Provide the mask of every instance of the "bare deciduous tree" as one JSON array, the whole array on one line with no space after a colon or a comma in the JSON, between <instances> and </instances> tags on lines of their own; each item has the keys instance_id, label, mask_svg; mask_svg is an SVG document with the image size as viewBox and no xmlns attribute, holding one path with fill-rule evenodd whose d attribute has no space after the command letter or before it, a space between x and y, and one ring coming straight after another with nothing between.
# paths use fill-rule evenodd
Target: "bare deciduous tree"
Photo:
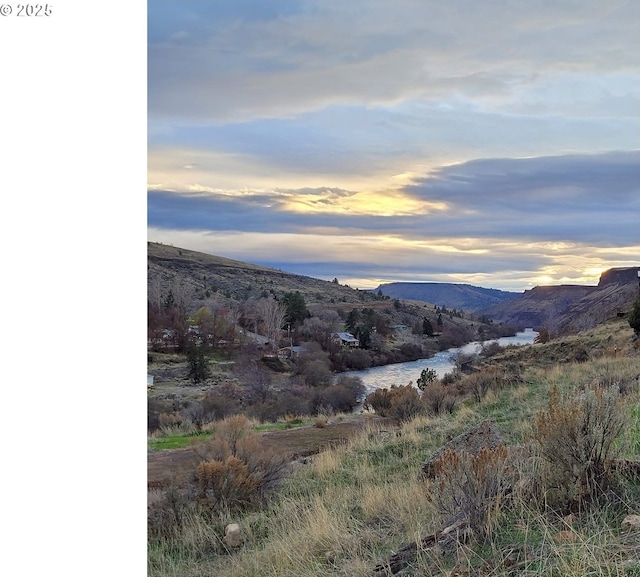
<instances>
[{"instance_id":1,"label":"bare deciduous tree","mask_svg":"<svg viewBox=\"0 0 640 577\"><path fill-rule=\"evenodd\" d=\"M281 330L287 314L286 307L281 303L270 297L265 297L256 301L256 312L263 325L265 335L273 346L277 348Z\"/></svg>"}]
</instances>

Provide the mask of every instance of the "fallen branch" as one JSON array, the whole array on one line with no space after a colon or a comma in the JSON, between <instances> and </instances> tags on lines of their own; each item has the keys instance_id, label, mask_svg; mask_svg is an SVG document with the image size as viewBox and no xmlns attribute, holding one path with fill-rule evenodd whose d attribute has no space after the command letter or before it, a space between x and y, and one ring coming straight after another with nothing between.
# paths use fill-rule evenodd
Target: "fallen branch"
<instances>
[{"instance_id":1,"label":"fallen branch","mask_svg":"<svg viewBox=\"0 0 640 577\"><path fill-rule=\"evenodd\" d=\"M439 531L422 538L419 542L415 542L404 545L386 561L377 565L373 571L374 575L378 575L382 574L388 576L395 575L411 564L416 557L418 551L427 551L436 549L443 552L451 548L456 544L465 542L469 539L471 532L468 519L461 519Z\"/></svg>"}]
</instances>

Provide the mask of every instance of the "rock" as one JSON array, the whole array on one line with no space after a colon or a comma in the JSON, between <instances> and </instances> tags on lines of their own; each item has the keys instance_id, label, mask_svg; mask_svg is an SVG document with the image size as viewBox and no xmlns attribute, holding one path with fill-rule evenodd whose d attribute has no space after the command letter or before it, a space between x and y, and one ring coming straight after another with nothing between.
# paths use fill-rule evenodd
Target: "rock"
<instances>
[{"instance_id":1,"label":"rock","mask_svg":"<svg viewBox=\"0 0 640 577\"><path fill-rule=\"evenodd\" d=\"M627 526L631 529L636 529L640 527L640 515L628 515L623 519L622 524L623 527Z\"/></svg>"},{"instance_id":2,"label":"rock","mask_svg":"<svg viewBox=\"0 0 640 577\"><path fill-rule=\"evenodd\" d=\"M438 450L428 459L424 463L422 469L423 475L427 478L434 478L436 474L438 462L444 453L449 450L468 453L472 455L477 455L482 448L494 449L503 444L503 441L497 429L495 421L491 420L485 420L477 426L454 438Z\"/></svg>"},{"instance_id":3,"label":"rock","mask_svg":"<svg viewBox=\"0 0 640 577\"><path fill-rule=\"evenodd\" d=\"M226 545L231 548L236 548L242 546L244 542L245 537L239 525L235 523L233 523L226 526L225 531L225 536L223 540Z\"/></svg>"}]
</instances>

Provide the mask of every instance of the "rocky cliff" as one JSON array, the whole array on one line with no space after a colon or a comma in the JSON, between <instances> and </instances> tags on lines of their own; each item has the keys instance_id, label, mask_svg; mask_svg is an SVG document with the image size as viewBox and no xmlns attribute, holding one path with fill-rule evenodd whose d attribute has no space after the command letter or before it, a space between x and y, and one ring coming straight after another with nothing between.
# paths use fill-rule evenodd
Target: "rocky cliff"
<instances>
[{"instance_id":1,"label":"rocky cliff","mask_svg":"<svg viewBox=\"0 0 640 577\"><path fill-rule=\"evenodd\" d=\"M546 326L553 332L559 334L572 334L592 327L608 319L629 311L638 292L638 271L640 267L609 269L602 274L597 286L568 285L552 286L541 286L525 291L523 295L510 301L501 303L478 312L487 316L494 321L522 327L531 327L538 330Z\"/></svg>"}]
</instances>

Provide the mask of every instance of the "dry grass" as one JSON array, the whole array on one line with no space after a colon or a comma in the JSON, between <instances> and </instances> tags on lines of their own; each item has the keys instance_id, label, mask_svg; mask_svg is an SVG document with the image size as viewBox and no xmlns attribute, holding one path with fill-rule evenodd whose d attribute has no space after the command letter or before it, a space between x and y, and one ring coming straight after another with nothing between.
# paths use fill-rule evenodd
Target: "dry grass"
<instances>
[{"instance_id":1,"label":"dry grass","mask_svg":"<svg viewBox=\"0 0 640 577\"><path fill-rule=\"evenodd\" d=\"M369 425L341 446L316 455L307 465L298 466L264 508L232 517L223 513L214 519L189 518L183 537L163 543L151 542L149 550L149 577L185 577L208 574L223 577L369 577L374 566L403 545L439 528L441 518L418 475L424 460L451 438L488 417L495 418L507 442L525 439L534 431L535 415L549 409L549 392L555 387L560 395L595 386L607 391L623 381L629 389L620 398L616 409L629 417L629 425L623 429L613 445L627 458L640 459L640 394L635 376L640 373L640 356L624 356L618 347L617 356L598 355L583 363L560 363L532 366L523 370L521 384L488 391L480 403L464 403L451 415L421 415L397 428ZM403 575L554 576L640 576L640 535L620 526L625 514L640 514L640 484L624 481L613 484L602 505L583 506L571 522L539 498L542 462L530 457L509 461L523 480L491 515L485 541L461 544L447 556L421 551ZM246 534L245 546L230 553L220 544L226 522L239 522ZM618 337L601 329L587 337L614 347ZM326 429L307 428L310 433L322 434Z\"/></svg>"}]
</instances>

